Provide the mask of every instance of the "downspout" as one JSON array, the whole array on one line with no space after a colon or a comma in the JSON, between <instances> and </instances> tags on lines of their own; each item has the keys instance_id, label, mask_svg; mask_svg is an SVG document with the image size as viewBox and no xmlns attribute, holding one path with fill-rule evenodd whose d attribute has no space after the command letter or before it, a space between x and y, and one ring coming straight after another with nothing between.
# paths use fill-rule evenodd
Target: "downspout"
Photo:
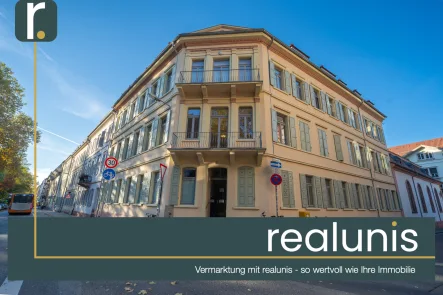
<instances>
[{"instance_id":1,"label":"downspout","mask_svg":"<svg viewBox=\"0 0 443 295\"><path fill-rule=\"evenodd\" d=\"M379 218L380 216L380 203L379 205L377 200L380 199L376 197L377 193L377 188L376 190L373 172L372 168L374 159L372 159L371 163L371 167L369 167L370 174L371 176L371 180L374 190L374 201L378 204L377 207L377 213ZM365 153L369 148L367 145L366 134L366 130L363 125L364 120L362 120L362 115L360 111L360 108L364 101L362 98L359 106L357 107L360 119L359 125L360 124L361 124L363 137L365 148Z\"/></svg>"},{"instance_id":2,"label":"downspout","mask_svg":"<svg viewBox=\"0 0 443 295\"><path fill-rule=\"evenodd\" d=\"M271 36L271 43L267 46L267 50L268 68L268 73L269 71L269 61L270 63L269 54L269 48L273 45L274 41L274 36ZM270 94L269 99L270 105L271 123L271 127L272 133L270 134L273 134L272 125L272 97ZM271 140L272 144L272 150L273 150L272 154L275 154L275 149L274 144L275 146L273 139ZM271 86L269 89L271 90ZM269 83L270 85L270 82Z\"/></svg>"},{"instance_id":3,"label":"downspout","mask_svg":"<svg viewBox=\"0 0 443 295\"><path fill-rule=\"evenodd\" d=\"M417 194L417 190L414 179L414 176L412 176L412 179L414 188L418 201L419 202L417 202L419 206L420 212L421 217L423 217L423 213L422 210L420 197L418 193Z\"/></svg>"}]
</instances>

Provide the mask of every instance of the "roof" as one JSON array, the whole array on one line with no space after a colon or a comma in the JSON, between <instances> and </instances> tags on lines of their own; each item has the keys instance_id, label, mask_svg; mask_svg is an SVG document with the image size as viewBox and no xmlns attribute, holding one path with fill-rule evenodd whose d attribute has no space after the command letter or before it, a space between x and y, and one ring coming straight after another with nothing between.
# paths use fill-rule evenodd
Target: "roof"
<instances>
[{"instance_id":1,"label":"roof","mask_svg":"<svg viewBox=\"0 0 443 295\"><path fill-rule=\"evenodd\" d=\"M414 150L418 147L423 145L428 146L443 148L443 137L439 137L441 138L437 138L416 142L402 145L396 146L389 148L389 152L390 151L399 155L403 156Z\"/></svg>"},{"instance_id":2,"label":"roof","mask_svg":"<svg viewBox=\"0 0 443 295\"><path fill-rule=\"evenodd\" d=\"M428 173L426 168L422 168L422 167L414 163L399 155L392 152L389 153L390 158L390 162L405 169L414 174L418 174L420 176L430 180L430 181L435 182L439 182L441 185L441 182L436 179L431 177Z\"/></svg>"},{"instance_id":3,"label":"roof","mask_svg":"<svg viewBox=\"0 0 443 295\"><path fill-rule=\"evenodd\" d=\"M144 76L147 72L153 68L156 63L160 60L163 55L167 53L180 38L185 37L217 35L232 34L255 33L263 33L269 36L273 40L291 52L304 59L309 64L322 73L338 85L366 103L368 107L369 107L385 118L387 118L387 116L377 109L373 104L369 104L367 100L363 98L352 90L344 83L340 83L342 80L326 74L319 66L310 61L308 56L302 52L292 44L288 45L264 29L262 28L249 28L224 24L221 24L188 33L182 33L175 37L173 41L168 44L163 50L154 60L121 95L114 104L113 109L126 95Z\"/></svg>"}]
</instances>

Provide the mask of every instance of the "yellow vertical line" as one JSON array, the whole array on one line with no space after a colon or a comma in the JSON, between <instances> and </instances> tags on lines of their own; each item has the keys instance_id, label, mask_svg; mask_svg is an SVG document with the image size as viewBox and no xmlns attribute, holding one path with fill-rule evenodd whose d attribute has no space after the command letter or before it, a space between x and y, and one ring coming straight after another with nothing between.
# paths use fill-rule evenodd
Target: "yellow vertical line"
<instances>
[{"instance_id":1,"label":"yellow vertical line","mask_svg":"<svg viewBox=\"0 0 443 295\"><path fill-rule=\"evenodd\" d=\"M37 129L36 131L37 125L37 83L37 44L38 43L34 42L34 199L34 255L35 259L37 255L37 200L36 202L37 196Z\"/></svg>"}]
</instances>

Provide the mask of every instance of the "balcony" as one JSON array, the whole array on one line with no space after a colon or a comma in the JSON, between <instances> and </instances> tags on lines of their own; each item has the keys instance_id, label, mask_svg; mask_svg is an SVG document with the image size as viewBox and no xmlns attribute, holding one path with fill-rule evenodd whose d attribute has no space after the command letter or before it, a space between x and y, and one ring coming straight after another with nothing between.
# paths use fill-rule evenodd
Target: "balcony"
<instances>
[{"instance_id":1,"label":"balcony","mask_svg":"<svg viewBox=\"0 0 443 295\"><path fill-rule=\"evenodd\" d=\"M262 81L260 76L259 69L224 69L222 70L194 71L182 71L176 84L179 91L183 99L190 98L194 98L207 99L211 97L228 97L232 98L241 97L251 97L258 98L262 87Z\"/></svg>"},{"instance_id":2,"label":"balcony","mask_svg":"<svg viewBox=\"0 0 443 295\"><path fill-rule=\"evenodd\" d=\"M170 151L175 163L190 163L195 162L200 165L207 163L211 163L215 162L221 164L228 164L232 165L236 163L251 164L252 161L257 167L261 165L263 155L265 150L262 145L262 141L261 132L222 132L218 133L208 132L179 132L173 134L171 144Z\"/></svg>"}]
</instances>

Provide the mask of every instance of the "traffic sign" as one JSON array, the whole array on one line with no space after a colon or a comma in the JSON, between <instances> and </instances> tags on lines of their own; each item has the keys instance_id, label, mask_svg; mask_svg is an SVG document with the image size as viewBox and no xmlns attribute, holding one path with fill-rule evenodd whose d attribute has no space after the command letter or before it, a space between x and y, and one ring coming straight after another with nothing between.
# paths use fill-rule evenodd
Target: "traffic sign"
<instances>
[{"instance_id":1,"label":"traffic sign","mask_svg":"<svg viewBox=\"0 0 443 295\"><path fill-rule=\"evenodd\" d=\"M105 163L104 163L107 168L115 168L118 164L118 160L114 157L108 157L107 159L106 157Z\"/></svg>"},{"instance_id":2,"label":"traffic sign","mask_svg":"<svg viewBox=\"0 0 443 295\"><path fill-rule=\"evenodd\" d=\"M278 174L273 174L270 179L271 183L276 186L280 185L282 182L282 177Z\"/></svg>"},{"instance_id":3,"label":"traffic sign","mask_svg":"<svg viewBox=\"0 0 443 295\"><path fill-rule=\"evenodd\" d=\"M102 175L105 180L110 180L114 178L115 178L116 173L115 172L113 169L107 169L103 171Z\"/></svg>"},{"instance_id":4,"label":"traffic sign","mask_svg":"<svg viewBox=\"0 0 443 295\"><path fill-rule=\"evenodd\" d=\"M276 160L272 160L271 163L270 162L272 168L277 168L281 169L282 167L282 166L281 162Z\"/></svg>"}]
</instances>

